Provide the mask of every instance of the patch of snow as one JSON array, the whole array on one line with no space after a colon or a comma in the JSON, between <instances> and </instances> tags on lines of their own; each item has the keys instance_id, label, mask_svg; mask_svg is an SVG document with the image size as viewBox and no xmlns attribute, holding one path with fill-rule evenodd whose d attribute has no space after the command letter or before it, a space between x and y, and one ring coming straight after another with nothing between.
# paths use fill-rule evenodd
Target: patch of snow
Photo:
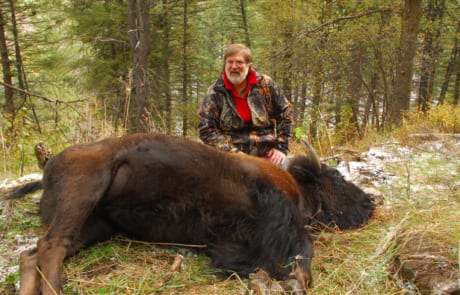
<instances>
[{"instance_id":1,"label":"patch of snow","mask_svg":"<svg viewBox=\"0 0 460 295\"><path fill-rule=\"evenodd\" d=\"M387 183L392 175L381 168L379 164L374 163L370 162L357 162L353 161L349 162L343 161L336 167L346 180L350 181L358 185L367 185L378 186Z\"/></svg>"},{"instance_id":2,"label":"patch of snow","mask_svg":"<svg viewBox=\"0 0 460 295\"><path fill-rule=\"evenodd\" d=\"M19 184L25 182L27 182L41 180L43 175L40 173L30 173L32 174L25 175L15 180L8 179L8 178L3 180L1 184L0 182L0 189L4 188L8 188Z\"/></svg>"},{"instance_id":3,"label":"patch of snow","mask_svg":"<svg viewBox=\"0 0 460 295\"><path fill-rule=\"evenodd\" d=\"M41 180L43 175L40 173L30 173L32 174L25 175L21 177L20 177L18 181L21 182L32 181Z\"/></svg>"},{"instance_id":4,"label":"patch of snow","mask_svg":"<svg viewBox=\"0 0 460 295\"><path fill-rule=\"evenodd\" d=\"M372 158L380 160L388 160L394 157L395 156L391 154L386 152L379 148L371 147L368 151L363 153L365 157L366 156L372 159Z\"/></svg>"},{"instance_id":5,"label":"patch of snow","mask_svg":"<svg viewBox=\"0 0 460 295\"><path fill-rule=\"evenodd\" d=\"M22 252L30 248L35 247L39 237L32 237L20 235L15 235L15 244L8 247L9 251L8 253L3 253L0 257L0 282L4 282L6 277L10 274L18 271L19 267L19 257Z\"/></svg>"}]
</instances>

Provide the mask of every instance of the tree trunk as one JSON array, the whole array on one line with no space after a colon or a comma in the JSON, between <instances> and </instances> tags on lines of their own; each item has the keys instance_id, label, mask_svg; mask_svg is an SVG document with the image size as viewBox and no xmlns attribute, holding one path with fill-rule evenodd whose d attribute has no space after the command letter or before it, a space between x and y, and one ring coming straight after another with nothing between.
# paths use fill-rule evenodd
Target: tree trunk
<instances>
[{"instance_id":1,"label":"tree trunk","mask_svg":"<svg viewBox=\"0 0 460 295\"><path fill-rule=\"evenodd\" d=\"M320 111L321 91L321 87L323 82L322 80L322 76L323 76L320 70L319 66L317 66L314 76L314 82L312 92L313 92L312 99L311 119L311 123L309 127L310 133L310 138L318 138L318 128Z\"/></svg>"},{"instance_id":2,"label":"tree trunk","mask_svg":"<svg viewBox=\"0 0 460 295\"><path fill-rule=\"evenodd\" d=\"M183 77L182 84L182 97L183 109L182 107L183 119L182 125L183 130L182 134L185 138L187 136L188 128L188 113L186 109L188 98L188 89L189 85L188 80L188 39L188 11L187 0L184 0L183 21L183 44L182 51L183 55L182 66L182 73Z\"/></svg>"},{"instance_id":3,"label":"tree trunk","mask_svg":"<svg viewBox=\"0 0 460 295\"><path fill-rule=\"evenodd\" d=\"M298 110L299 114L297 114L295 122L296 126L300 127L302 126L303 127L304 122L306 118L305 112L306 114L307 100L307 87L306 83L302 83L301 90L300 104Z\"/></svg>"},{"instance_id":4,"label":"tree trunk","mask_svg":"<svg viewBox=\"0 0 460 295\"><path fill-rule=\"evenodd\" d=\"M10 61L9 57L6 37L5 30L5 21L1 7L0 8L0 51L2 66L3 76L3 80L7 85L12 85L12 75L10 67ZM4 90L5 96L5 112L10 115L10 123L14 122L15 111L14 102L14 93L13 89L5 86Z\"/></svg>"},{"instance_id":5,"label":"tree trunk","mask_svg":"<svg viewBox=\"0 0 460 295\"><path fill-rule=\"evenodd\" d=\"M150 0L128 0L128 25L129 29L128 34L130 45L133 51L133 72L132 95L136 104L136 112L132 123L128 128L130 133L137 132L148 132L150 128L149 106L148 102L149 94L148 65L148 58L150 47L150 13L149 15L150 4Z\"/></svg>"},{"instance_id":6,"label":"tree trunk","mask_svg":"<svg viewBox=\"0 0 460 295\"><path fill-rule=\"evenodd\" d=\"M454 85L453 102L454 105L458 105L460 101L460 67L457 68L456 79Z\"/></svg>"},{"instance_id":7,"label":"tree trunk","mask_svg":"<svg viewBox=\"0 0 460 295\"><path fill-rule=\"evenodd\" d=\"M351 73L350 73L348 82L346 103L350 106L352 112L347 119L348 123L346 128L349 128L349 130L343 130L354 135L360 135L360 131L358 121L359 104L359 100L361 96L362 82L361 76L362 76L361 72L362 56L364 53L361 46L358 42L354 42L352 50Z\"/></svg>"},{"instance_id":8,"label":"tree trunk","mask_svg":"<svg viewBox=\"0 0 460 295\"><path fill-rule=\"evenodd\" d=\"M12 29L13 36L14 40L15 55L16 59L16 68L18 72L18 84L19 88L24 90L29 91L27 81L24 70L24 68L22 60L22 56L19 44L19 38L18 34L16 18L14 2L13 0L9 0L10 7L11 11ZM23 93L22 94L25 100L27 96L27 95Z\"/></svg>"},{"instance_id":9,"label":"tree trunk","mask_svg":"<svg viewBox=\"0 0 460 295\"><path fill-rule=\"evenodd\" d=\"M21 50L19 44L19 36L17 28L16 11L13 0L9 0L10 10L11 12L12 30L13 35L15 52L17 76L18 80L18 85L20 89L25 90L24 92L20 92L23 99L23 103L26 103L27 99L29 100L29 105L36 123L36 126L39 133L42 134L40 123L31 98L27 93L29 90L27 78L24 69L24 65L23 63Z\"/></svg>"},{"instance_id":10,"label":"tree trunk","mask_svg":"<svg viewBox=\"0 0 460 295\"><path fill-rule=\"evenodd\" d=\"M445 95L446 95L449 84L450 79L452 74L454 70L456 61L458 62L458 50L459 52L458 45L458 40L456 37L454 43L451 53L449 62L441 88L440 95L439 94L438 104L442 104L444 103ZM456 35L460 33L460 20L457 25L457 28Z\"/></svg>"},{"instance_id":11,"label":"tree trunk","mask_svg":"<svg viewBox=\"0 0 460 295\"><path fill-rule=\"evenodd\" d=\"M371 79L369 84L370 85L366 87L368 92L367 99L365 105L362 126L362 132L365 132L368 126L370 121L372 127L376 128L378 131L379 125L379 110L377 106L376 100L376 96L378 81L378 74L377 69L373 68Z\"/></svg>"},{"instance_id":12,"label":"tree trunk","mask_svg":"<svg viewBox=\"0 0 460 295\"><path fill-rule=\"evenodd\" d=\"M428 20L429 24L425 30L424 43L421 59L421 69L419 90L417 99L418 109L425 112L429 109L429 104L432 100L434 75L436 73L436 69L439 47L438 42L442 25L442 19L445 9L445 0L441 0L439 4L437 0L429 0L427 9L426 10L426 19Z\"/></svg>"},{"instance_id":13,"label":"tree trunk","mask_svg":"<svg viewBox=\"0 0 460 295\"><path fill-rule=\"evenodd\" d=\"M381 102L381 107L378 107L378 104L376 105L379 110L381 110L381 116L379 120L378 116L378 112L374 112L374 115L376 115L375 122L380 121L380 125L377 125L379 130L385 127L386 121L388 117L388 110L390 91L389 79L386 74L384 62L383 55L379 47L374 47L374 54L376 59L377 65L377 69L380 74L381 79L382 83L383 92Z\"/></svg>"},{"instance_id":14,"label":"tree trunk","mask_svg":"<svg viewBox=\"0 0 460 295\"><path fill-rule=\"evenodd\" d=\"M384 126L386 121L387 115L388 98L390 94L390 86L389 86L386 68L381 48L378 46L373 46L374 59L373 68L374 73L371 79L370 88L369 92L371 97L369 98L372 102L372 109L373 109L371 122L373 127L380 131ZM387 34L386 27L390 24L390 13L385 13L381 15L381 19L379 25L378 35L382 38L386 38L388 33ZM382 94L380 100L377 92L379 88L378 82L381 82Z\"/></svg>"},{"instance_id":15,"label":"tree trunk","mask_svg":"<svg viewBox=\"0 0 460 295\"><path fill-rule=\"evenodd\" d=\"M245 35L245 41L247 46L250 47L250 39L248 26L247 21L247 17L245 7L244 0L240 0L241 13L243 22L244 29Z\"/></svg>"},{"instance_id":16,"label":"tree trunk","mask_svg":"<svg viewBox=\"0 0 460 295\"><path fill-rule=\"evenodd\" d=\"M401 30L399 44L399 49L396 57L397 65L396 63L395 81L393 94L389 103L389 129L392 125L399 126L402 119L402 113L409 110L414 62L414 58L416 51L417 37L419 29L419 25L422 13L421 4L422 0L405 0L401 18Z\"/></svg>"},{"instance_id":17,"label":"tree trunk","mask_svg":"<svg viewBox=\"0 0 460 295\"><path fill-rule=\"evenodd\" d=\"M173 125L174 121L173 116L173 100L171 92L171 80L170 59L171 53L170 42L171 36L170 13L169 0L162 0L162 12L160 15L160 29L163 33L162 40L163 43L162 48L162 56L163 70L162 75L164 75L164 83L161 84L161 88L165 98L165 110L164 108L165 122L166 131L169 135L173 133Z\"/></svg>"}]
</instances>

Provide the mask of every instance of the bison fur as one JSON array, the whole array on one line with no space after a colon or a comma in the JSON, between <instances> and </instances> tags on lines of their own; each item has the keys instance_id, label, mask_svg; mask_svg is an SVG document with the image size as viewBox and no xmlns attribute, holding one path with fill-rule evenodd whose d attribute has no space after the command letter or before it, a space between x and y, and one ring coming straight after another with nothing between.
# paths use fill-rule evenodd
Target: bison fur
<instances>
[{"instance_id":1,"label":"bison fur","mask_svg":"<svg viewBox=\"0 0 460 295\"><path fill-rule=\"evenodd\" d=\"M316 154L310 148L310 154L297 156L292 159L287 170L273 165L266 160L245 155L225 153L200 143L168 135L135 134L86 144L73 145L55 156L47 158L42 181L32 188L44 188L40 204L40 214L47 231L38 241L37 247L23 252L20 259L21 281L20 294L52 294L63 291L60 269L63 260L93 243L110 239L114 234L122 233L139 240L188 244L207 244L205 252L211 259L212 267L234 272L246 277L257 270L263 270L273 279L295 281L303 290L312 284L311 267L313 248L310 236L307 231L308 225L332 225L345 229L358 227L367 222L374 209L370 197L352 183L346 181L336 169L320 163Z\"/></svg>"}]
</instances>

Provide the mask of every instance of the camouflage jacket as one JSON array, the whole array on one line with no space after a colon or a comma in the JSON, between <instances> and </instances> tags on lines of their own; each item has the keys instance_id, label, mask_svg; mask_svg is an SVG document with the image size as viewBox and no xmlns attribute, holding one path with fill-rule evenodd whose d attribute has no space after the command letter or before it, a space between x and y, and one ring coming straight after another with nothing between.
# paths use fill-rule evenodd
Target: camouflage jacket
<instances>
[{"instance_id":1,"label":"camouflage jacket","mask_svg":"<svg viewBox=\"0 0 460 295\"><path fill-rule=\"evenodd\" d=\"M247 98L252 117L252 123L248 124L243 121L236 109L231 91L225 88L223 77L219 78L209 89L198 112L200 120L198 127L200 139L205 143L224 151L236 152L240 151L257 156L264 156L271 148L275 148L287 154L293 121L292 109L290 104L277 84L269 77L256 72L258 84L252 85Z\"/></svg>"}]
</instances>

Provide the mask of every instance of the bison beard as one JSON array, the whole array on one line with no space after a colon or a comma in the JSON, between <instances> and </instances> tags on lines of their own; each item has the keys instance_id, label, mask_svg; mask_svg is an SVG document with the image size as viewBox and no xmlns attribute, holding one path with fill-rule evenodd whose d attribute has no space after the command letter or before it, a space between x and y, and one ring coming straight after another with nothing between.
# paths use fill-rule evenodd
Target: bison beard
<instances>
[{"instance_id":1,"label":"bison beard","mask_svg":"<svg viewBox=\"0 0 460 295\"><path fill-rule=\"evenodd\" d=\"M286 288L306 288L311 282L311 259L313 255L312 244L304 226L313 229L335 226L341 229L357 228L367 222L374 209L371 198L355 185L347 180L335 169L321 163L311 146L306 156L294 156L286 172L262 159L247 156L224 153L199 143L164 135L137 134L68 148L53 158L49 150L43 162L45 169L42 181L29 183L11 192L9 197L17 197L42 187L44 191L40 204L40 215L48 229L35 248L23 252L20 259L21 279L20 294L54 294L62 291L60 268L62 261L84 247L96 242L106 240L120 232L145 241L197 244L207 244L206 253L210 256L213 266L224 271L233 271L245 277L257 270L255 277L268 275L279 280L287 279Z\"/></svg>"},{"instance_id":2,"label":"bison beard","mask_svg":"<svg viewBox=\"0 0 460 295\"><path fill-rule=\"evenodd\" d=\"M118 138L113 138L90 144L72 146L47 161L42 182L44 191L40 204L40 214L47 229L46 234L39 240L35 249L21 253L21 285L20 294L54 294L63 290L60 271L61 263L80 249L96 242L106 240L119 231L135 238L148 241L199 244L205 244L213 266L245 276L259 268L264 270L275 279L283 280L293 277L305 289L311 282L310 264L313 253L312 244L304 228L306 222L301 191L292 175L262 159L225 153L199 143L162 135L137 134Z\"/></svg>"}]
</instances>

